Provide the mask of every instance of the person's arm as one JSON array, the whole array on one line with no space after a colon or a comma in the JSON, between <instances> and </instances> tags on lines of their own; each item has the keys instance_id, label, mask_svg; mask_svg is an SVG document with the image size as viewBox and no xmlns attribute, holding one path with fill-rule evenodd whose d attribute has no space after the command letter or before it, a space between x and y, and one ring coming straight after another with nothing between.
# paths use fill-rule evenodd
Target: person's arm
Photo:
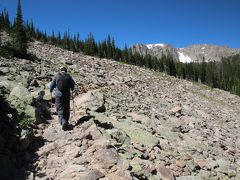
<instances>
[{"instance_id":1,"label":"person's arm","mask_svg":"<svg viewBox=\"0 0 240 180\"><path fill-rule=\"evenodd\" d=\"M55 87L56 89L56 75L52 81L51 80L50 87L50 92L52 92Z\"/></svg>"},{"instance_id":2,"label":"person's arm","mask_svg":"<svg viewBox=\"0 0 240 180\"><path fill-rule=\"evenodd\" d=\"M70 87L73 92L75 85L75 83L72 77L70 79Z\"/></svg>"}]
</instances>

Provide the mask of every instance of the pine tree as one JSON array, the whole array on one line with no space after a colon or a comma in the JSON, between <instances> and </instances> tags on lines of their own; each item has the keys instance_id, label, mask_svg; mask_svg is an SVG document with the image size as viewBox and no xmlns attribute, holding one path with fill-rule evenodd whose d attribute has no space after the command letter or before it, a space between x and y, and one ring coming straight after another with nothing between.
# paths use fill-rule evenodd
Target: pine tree
<instances>
[{"instance_id":1,"label":"pine tree","mask_svg":"<svg viewBox=\"0 0 240 180\"><path fill-rule=\"evenodd\" d=\"M28 20L27 22L24 29L26 36L28 40L31 40L35 38L35 29L33 23L32 19L30 24Z\"/></svg>"},{"instance_id":2,"label":"pine tree","mask_svg":"<svg viewBox=\"0 0 240 180\"><path fill-rule=\"evenodd\" d=\"M108 35L107 42L107 58L112 58L113 57L112 50L112 43L110 35Z\"/></svg>"},{"instance_id":3,"label":"pine tree","mask_svg":"<svg viewBox=\"0 0 240 180\"><path fill-rule=\"evenodd\" d=\"M94 39L93 35L90 33L84 44L84 47L83 52L88 55L93 55L97 54L97 46Z\"/></svg>"},{"instance_id":4,"label":"pine tree","mask_svg":"<svg viewBox=\"0 0 240 180\"><path fill-rule=\"evenodd\" d=\"M27 39L26 34L24 30L23 19L22 15L21 4L20 0L18 0L17 14L16 16L14 28L13 37L13 44L15 49L17 53L17 54L21 56L26 54L27 52Z\"/></svg>"},{"instance_id":5,"label":"pine tree","mask_svg":"<svg viewBox=\"0 0 240 180\"><path fill-rule=\"evenodd\" d=\"M197 82L198 82L198 69L197 68L198 64L194 64L193 68L194 66L193 70L194 68L194 81Z\"/></svg>"},{"instance_id":6,"label":"pine tree","mask_svg":"<svg viewBox=\"0 0 240 180\"><path fill-rule=\"evenodd\" d=\"M160 72L163 72L164 70L164 64L163 59L162 57L159 61L159 68L158 68Z\"/></svg>"},{"instance_id":7,"label":"pine tree","mask_svg":"<svg viewBox=\"0 0 240 180\"><path fill-rule=\"evenodd\" d=\"M56 42L58 46L61 46L61 33L59 31L58 33Z\"/></svg>"},{"instance_id":8,"label":"pine tree","mask_svg":"<svg viewBox=\"0 0 240 180\"><path fill-rule=\"evenodd\" d=\"M11 25L9 17L8 12L5 8L3 12L2 11L3 24L3 28L2 26L3 30L5 30L9 35L11 31Z\"/></svg>"},{"instance_id":9,"label":"pine tree","mask_svg":"<svg viewBox=\"0 0 240 180\"><path fill-rule=\"evenodd\" d=\"M121 61L122 59L122 55L121 51L122 53L121 49L117 48L115 50L115 57L117 61Z\"/></svg>"},{"instance_id":10,"label":"pine tree","mask_svg":"<svg viewBox=\"0 0 240 180\"><path fill-rule=\"evenodd\" d=\"M116 50L115 41L113 37L112 40L112 44L111 42L112 52L112 58L116 60L117 60L116 55Z\"/></svg>"},{"instance_id":11,"label":"pine tree","mask_svg":"<svg viewBox=\"0 0 240 180\"><path fill-rule=\"evenodd\" d=\"M99 58L103 58L103 52L102 54L103 50L102 52L102 46L100 42L99 42L97 46L98 46L98 56Z\"/></svg>"},{"instance_id":12,"label":"pine tree","mask_svg":"<svg viewBox=\"0 0 240 180\"><path fill-rule=\"evenodd\" d=\"M52 34L50 38L51 39L50 42L52 44L56 44L56 40L54 31L52 31Z\"/></svg>"},{"instance_id":13,"label":"pine tree","mask_svg":"<svg viewBox=\"0 0 240 180\"><path fill-rule=\"evenodd\" d=\"M171 76L176 76L176 69L174 61L172 57L171 57L169 61L169 65L170 73Z\"/></svg>"},{"instance_id":14,"label":"pine tree","mask_svg":"<svg viewBox=\"0 0 240 180\"><path fill-rule=\"evenodd\" d=\"M108 57L107 56L107 43L105 39L102 43L102 53L104 58Z\"/></svg>"},{"instance_id":15,"label":"pine tree","mask_svg":"<svg viewBox=\"0 0 240 180\"><path fill-rule=\"evenodd\" d=\"M206 81L206 65L205 58L203 58L203 60L201 64L201 77L200 78L202 83L205 83Z\"/></svg>"}]
</instances>

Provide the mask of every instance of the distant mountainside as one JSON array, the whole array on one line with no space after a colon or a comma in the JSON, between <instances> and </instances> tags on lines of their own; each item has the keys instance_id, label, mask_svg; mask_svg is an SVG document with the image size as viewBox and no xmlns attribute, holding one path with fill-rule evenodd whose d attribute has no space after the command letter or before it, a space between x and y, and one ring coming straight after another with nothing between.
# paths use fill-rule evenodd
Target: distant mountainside
<instances>
[{"instance_id":1,"label":"distant mountainside","mask_svg":"<svg viewBox=\"0 0 240 180\"><path fill-rule=\"evenodd\" d=\"M137 52L143 55L149 54L157 57L160 58L164 55L168 56L172 56L174 60L182 62L201 62L204 58L206 62L215 61L220 61L222 58L232 56L238 54L240 54L240 49L228 48L230 47L224 46L220 46L205 44L193 45L183 48L176 48L168 44L145 44L147 45L141 44L136 44L131 47L131 48L133 52Z\"/></svg>"}]
</instances>

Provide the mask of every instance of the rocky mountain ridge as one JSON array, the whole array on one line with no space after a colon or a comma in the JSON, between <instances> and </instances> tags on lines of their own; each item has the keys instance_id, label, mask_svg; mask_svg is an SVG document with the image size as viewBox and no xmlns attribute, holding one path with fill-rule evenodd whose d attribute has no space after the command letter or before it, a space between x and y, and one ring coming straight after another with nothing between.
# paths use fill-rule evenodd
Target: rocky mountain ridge
<instances>
[{"instance_id":1,"label":"rocky mountain ridge","mask_svg":"<svg viewBox=\"0 0 240 180\"><path fill-rule=\"evenodd\" d=\"M4 86L8 91L9 100L13 103L24 94L28 94L36 98L41 90L45 92L43 100L49 104L41 104L53 113L55 109L50 107L49 82L61 65L66 65L77 84L74 101L75 113L71 112L71 119L72 129L68 131L62 131L55 114L51 114L53 119L49 120L44 116L38 116L39 123L34 128L33 132L35 140L30 143L25 143L24 160L29 164L24 168L28 173L27 179L99 179L103 180L122 179L174 179L173 175L178 179L240 179L240 136L239 131L240 113L239 109L240 97L218 89L211 89L206 86L175 78L161 73L138 67L76 53L39 42L34 42L29 44L28 52L33 54L37 57L36 61L13 58L11 59L1 58L0 69L0 86ZM30 97L26 95L25 106L30 104ZM33 106L29 105L24 111L31 112ZM28 113L34 118L35 114Z\"/></svg>"},{"instance_id":2,"label":"rocky mountain ridge","mask_svg":"<svg viewBox=\"0 0 240 180\"><path fill-rule=\"evenodd\" d=\"M199 62L203 61L203 57L206 62L215 61L219 61L223 58L224 58L238 54L240 54L240 49L235 48L230 48L226 46L219 46L207 44L192 45L184 48L176 48L170 45L166 44L136 44L131 47L132 51L140 53L142 55L150 54L151 55L160 58L164 55L172 57L176 61L185 62L189 63L190 62Z\"/></svg>"}]
</instances>

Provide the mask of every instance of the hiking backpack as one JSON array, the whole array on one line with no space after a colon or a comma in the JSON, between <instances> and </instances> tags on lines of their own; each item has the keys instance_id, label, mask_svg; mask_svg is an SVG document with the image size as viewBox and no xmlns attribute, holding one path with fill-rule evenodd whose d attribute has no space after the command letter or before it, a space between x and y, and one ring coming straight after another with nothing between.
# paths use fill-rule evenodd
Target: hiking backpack
<instances>
[{"instance_id":1,"label":"hiking backpack","mask_svg":"<svg viewBox=\"0 0 240 180\"><path fill-rule=\"evenodd\" d=\"M64 92L65 92L69 91L70 87L70 82L71 82L70 78L70 74L69 76L67 73L59 73L58 76L57 80L56 85L59 91Z\"/></svg>"}]
</instances>

